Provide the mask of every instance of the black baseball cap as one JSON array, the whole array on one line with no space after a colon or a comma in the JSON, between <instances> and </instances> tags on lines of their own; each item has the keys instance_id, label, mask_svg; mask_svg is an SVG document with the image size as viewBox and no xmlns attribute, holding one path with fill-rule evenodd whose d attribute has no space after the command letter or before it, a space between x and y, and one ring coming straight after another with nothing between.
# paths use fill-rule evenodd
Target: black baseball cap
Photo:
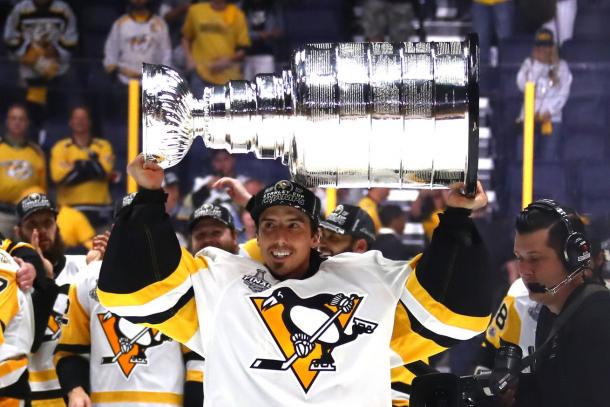
<instances>
[{"instance_id":1,"label":"black baseball cap","mask_svg":"<svg viewBox=\"0 0 610 407\"><path fill-rule=\"evenodd\" d=\"M56 216L58 212L53 203L46 194L40 193L30 193L19 202L16 207L16 211L20 222L30 215L36 212L45 210L52 212Z\"/></svg>"},{"instance_id":2,"label":"black baseball cap","mask_svg":"<svg viewBox=\"0 0 610 407\"><path fill-rule=\"evenodd\" d=\"M218 221L224 224L230 228L236 230L234 222L233 217L227 208L220 205L216 205L211 203L204 203L193 212L189 218L189 230L192 230L196 223L200 220L204 218L210 218Z\"/></svg>"},{"instance_id":3,"label":"black baseball cap","mask_svg":"<svg viewBox=\"0 0 610 407\"><path fill-rule=\"evenodd\" d=\"M246 207L256 224L258 225L259 217L265 209L275 206L287 206L295 208L306 214L316 227L319 223L319 216L321 205L319 198L312 192L305 187L295 182L287 180L280 180L274 184L266 187L251 198Z\"/></svg>"},{"instance_id":4,"label":"black baseball cap","mask_svg":"<svg viewBox=\"0 0 610 407\"><path fill-rule=\"evenodd\" d=\"M346 204L342 204L337 206L329 216L324 220L320 222L320 227L342 235L349 235L359 239L360 238L365 239L369 244L375 240L375 227L372 218L363 210L357 206Z\"/></svg>"},{"instance_id":5,"label":"black baseball cap","mask_svg":"<svg viewBox=\"0 0 610 407\"><path fill-rule=\"evenodd\" d=\"M536 31L534 44L537 46L552 46L555 44L554 39L554 35L552 31L546 28L541 28L537 32Z\"/></svg>"}]
</instances>

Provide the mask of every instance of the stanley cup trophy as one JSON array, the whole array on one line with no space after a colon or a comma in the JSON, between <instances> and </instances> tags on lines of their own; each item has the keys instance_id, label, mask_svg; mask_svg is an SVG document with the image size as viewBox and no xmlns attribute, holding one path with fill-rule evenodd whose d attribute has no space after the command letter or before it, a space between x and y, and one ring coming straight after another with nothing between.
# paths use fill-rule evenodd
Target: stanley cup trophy
<instances>
[{"instance_id":1,"label":"stanley cup trophy","mask_svg":"<svg viewBox=\"0 0 610 407\"><path fill-rule=\"evenodd\" d=\"M195 137L201 136L207 148L225 149L231 153L253 152L258 158L279 158L288 166L294 180L306 186L420 188L446 188L455 182L464 182L466 194L475 194L478 160L478 41L475 33L462 42L345 43L304 45L293 53L290 69L278 74L259 74L253 83L241 80L231 81L224 85L206 87L200 100L193 96L186 83L177 72L165 66L145 65L143 75L143 142L145 159L157 162L163 169L177 164L186 154Z\"/></svg>"}]
</instances>

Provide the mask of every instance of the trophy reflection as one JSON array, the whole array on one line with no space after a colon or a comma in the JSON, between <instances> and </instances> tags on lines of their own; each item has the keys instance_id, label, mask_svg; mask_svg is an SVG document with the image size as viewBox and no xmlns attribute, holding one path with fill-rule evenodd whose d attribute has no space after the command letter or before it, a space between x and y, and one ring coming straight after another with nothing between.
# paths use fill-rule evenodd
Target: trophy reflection
<instances>
[{"instance_id":1,"label":"trophy reflection","mask_svg":"<svg viewBox=\"0 0 610 407\"><path fill-rule=\"evenodd\" d=\"M143 142L145 158L165 168L173 166L183 159L196 136L201 136L207 148L225 149L231 153L253 153L259 158L280 158L289 168L294 180L307 186L419 188L444 188L456 182L464 182L467 194L476 190L478 155L478 40L474 33L462 42L306 44L293 53L290 69L278 74L259 74L254 81L231 81L224 85L206 87L200 98L193 96L186 82L177 72L165 66L145 64L143 70Z\"/></svg>"}]
</instances>

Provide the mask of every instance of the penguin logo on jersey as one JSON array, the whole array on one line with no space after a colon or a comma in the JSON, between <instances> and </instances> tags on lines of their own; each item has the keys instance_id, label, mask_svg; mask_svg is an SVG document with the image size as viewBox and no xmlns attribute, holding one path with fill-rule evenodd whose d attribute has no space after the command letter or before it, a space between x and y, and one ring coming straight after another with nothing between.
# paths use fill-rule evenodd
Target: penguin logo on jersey
<instances>
[{"instance_id":1,"label":"penguin logo on jersey","mask_svg":"<svg viewBox=\"0 0 610 407\"><path fill-rule=\"evenodd\" d=\"M127 379L136 366L148 364L146 352L149 348L160 345L165 342L171 341L172 339L162 334L158 330L140 326L133 324L122 318L118 317L110 312L103 314L98 314L97 316L114 355L102 357L101 365L113 364L116 363Z\"/></svg>"},{"instance_id":2,"label":"penguin logo on jersey","mask_svg":"<svg viewBox=\"0 0 610 407\"><path fill-rule=\"evenodd\" d=\"M276 289L269 297L251 297L252 302L279 348L284 358L280 360L258 358L252 363L251 368L281 371L291 369L304 391L308 392L320 371L335 371L336 367L332 353L335 348L356 340L362 334L372 334L379 324L353 316L364 298L356 295L347 296L341 293L333 294L325 293L306 298L301 298L290 288L284 287Z\"/></svg>"},{"instance_id":3,"label":"penguin logo on jersey","mask_svg":"<svg viewBox=\"0 0 610 407\"><path fill-rule=\"evenodd\" d=\"M62 325L66 325L69 321L66 317L70 303L68 295L64 292L60 292L57 297L50 315L45 333L43 337L43 341L54 341L58 339L61 333L61 329ZM68 286L60 288L61 291L66 291Z\"/></svg>"}]
</instances>

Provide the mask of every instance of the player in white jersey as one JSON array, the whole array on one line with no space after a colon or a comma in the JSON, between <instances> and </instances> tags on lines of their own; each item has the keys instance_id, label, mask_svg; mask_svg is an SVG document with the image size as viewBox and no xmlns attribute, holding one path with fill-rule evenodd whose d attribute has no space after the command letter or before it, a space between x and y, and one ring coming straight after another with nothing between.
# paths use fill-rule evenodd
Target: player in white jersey
<instances>
[{"instance_id":1,"label":"player in white jersey","mask_svg":"<svg viewBox=\"0 0 610 407\"><path fill-rule=\"evenodd\" d=\"M16 275L20 267L16 260L6 250L0 249L0 406L21 406L28 395L29 391L27 380L27 369L28 361L27 357L34 342L34 314L31 296L19 289Z\"/></svg>"},{"instance_id":2,"label":"player in white jersey","mask_svg":"<svg viewBox=\"0 0 610 407\"><path fill-rule=\"evenodd\" d=\"M66 322L54 357L63 390L73 407L114 405L129 406L196 406L202 404L202 391L203 371L200 357L156 330L143 329L111 313L100 305L95 293L99 271L99 259L103 258L107 241L107 234L94 237L93 250L88 253L87 258L92 263L86 271L80 274L69 290L69 310L65 318ZM118 202L117 211L134 199L131 194Z\"/></svg>"},{"instance_id":3,"label":"player in white jersey","mask_svg":"<svg viewBox=\"0 0 610 407\"><path fill-rule=\"evenodd\" d=\"M485 206L486 200L480 184L475 199L467 198L454 189L428 252L408 263L386 260L376 252L360 254L346 253L324 260L317 254L319 201L308 189L289 181L281 181L264 189L250 200L247 207L257 225L258 242L265 265L213 248L206 248L195 257L180 249L164 211L164 196L161 188L163 170L139 157L129 165L129 171L142 188L129 206L122 211L113 229L102 268L97 292L101 302L112 311L144 326L159 330L206 357L205 405L331 405L374 406L391 404L390 367L424 358L447 348L457 341L471 338L486 328L489 314L488 278L483 244L469 217L470 210Z\"/></svg>"},{"instance_id":4,"label":"player in white jersey","mask_svg":"<svg viewBox=\"0 0 610 407\"><path fill-rule=\"evenodd\" d=\"M78 273L86 267L85 255L64 255L64 248L56 221L57 211L54 205L46 195L41 193L31 193L24 197L17 205L18 224L14 230L15 235L39 250L41 255L49 267L52 287L48 290L46 312L46 316L36 318L40 324L45 323L39 345L32 349L29 359L29 381L31 392L30 399L33 407L39 406L50 407L64 407L65 404L53 362L53 354L61 333L62 326L65 322L65 315L69 307L68 294L69 287Z\"/></svg>"}]
</instances>

